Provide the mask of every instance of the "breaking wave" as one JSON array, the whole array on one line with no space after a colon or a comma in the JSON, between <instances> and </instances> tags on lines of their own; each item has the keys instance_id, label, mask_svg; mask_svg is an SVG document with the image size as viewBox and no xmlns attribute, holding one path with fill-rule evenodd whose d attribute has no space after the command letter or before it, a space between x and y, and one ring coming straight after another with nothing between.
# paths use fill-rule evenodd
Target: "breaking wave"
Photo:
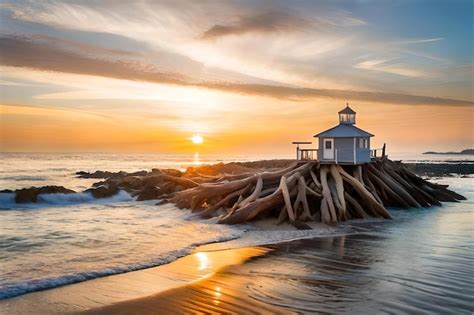
<instances>
[{"instance_id":1,"label":"breaking wave","mask_svg":"<svg viewBox=\"0 0 474 315\"><path fill-rule=\"evenodd\" d=\"M129 201L133 199L127 192L122 190L112 197L95 199L90 192L86 192L69 194L58 193L52 194L39 194L38 199L36 203L25 203L19 204L15 202L15 193L0 193L0 210L18 209L24 208L28 209L55 206L61 206L85 203L96 203L101 204L114 202Z\"/></svg>"}]
</instances>

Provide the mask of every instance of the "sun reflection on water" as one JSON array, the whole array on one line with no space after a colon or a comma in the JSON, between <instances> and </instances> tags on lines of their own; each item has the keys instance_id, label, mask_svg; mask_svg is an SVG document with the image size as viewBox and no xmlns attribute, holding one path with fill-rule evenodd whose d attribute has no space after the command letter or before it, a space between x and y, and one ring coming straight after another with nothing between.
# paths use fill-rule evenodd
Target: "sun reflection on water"
<instances>
[{"instance_id":1,"label":"sun reflection on water","mask_svg":"<svg viewBox=\"0 0 474 315\"><path fill-rule=\"evenodd\" d=\"M198 258L199 263L198 270L201 271L208 269L210 264L209 263L209 259L206 253L204 252L199 252L194 255Z\"/></svg>"}]
</instances>

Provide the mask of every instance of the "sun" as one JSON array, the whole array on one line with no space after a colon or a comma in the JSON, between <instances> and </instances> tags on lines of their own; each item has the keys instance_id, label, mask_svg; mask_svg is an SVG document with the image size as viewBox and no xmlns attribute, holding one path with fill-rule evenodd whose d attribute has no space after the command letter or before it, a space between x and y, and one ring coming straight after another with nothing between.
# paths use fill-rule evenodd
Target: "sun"
<instances>
[{"instance_id":1,"label":"sun","mask_svg":"<svg viewBox=\"0 0 474 315\"><path fill-rule=\"evenodd\" d=\"M194 135L191 137L191 141L195 144L202 144L204 142L204 138L202 136L198 135Z\"/></svg>"}]
</instances>

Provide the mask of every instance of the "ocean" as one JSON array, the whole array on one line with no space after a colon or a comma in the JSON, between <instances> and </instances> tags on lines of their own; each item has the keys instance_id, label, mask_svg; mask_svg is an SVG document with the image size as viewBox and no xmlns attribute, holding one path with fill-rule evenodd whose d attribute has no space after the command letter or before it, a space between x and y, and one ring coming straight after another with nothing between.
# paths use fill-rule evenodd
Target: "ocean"
<instances>
[{"instance_id":1,"label":"ocean","mask_svg":"<svg viewBox=\"0 0 474 315\"><path fill-rule=\"evenodd\" d=\"M258 244L248 244L238 239L254 226L249 225L228 226L215 224L214 220L199 220L190 216L189 211L178 209L171 205L155 205L156 201L137 202L124 191L110 198L97 200L87 193L71 195L54 194L42 196L36 204L15 204L13 193L0 193L0 299L105 276L164 264L186 255L199 245L231 240L239 246L267 244L301 238L320 236L320 231L298 231L282 233L275 231L259 233ZM340 227L324 232L329 234L359 233L367 231L386 236L376 243L378 256L400 255L394 264L386 268L408 268L403 262L412 261L418 263L412 273L422 272L429 268L433 272L452 279L451 287L458 283L472 290L472 280L465 279L472 270L473 252L473 217L474 183L473 178L454 177L435 179L441 183L447 183L456 191L466 196L468 201L427 209L393 210L394 220L384 224L377 220L344 224ZM15 189L33 186L58 185L79 191L89 188L98 179L80 179L75 177L75 172L101 170L130 172L155 168L184 168L208 163L227 162L232 160L221 156L133 154L45 154L1 153L2 166L0 170L0 189ZM397 159L435 163L447 160L461 160L460 156L428 156L400 155ZM235 160L243 161L263 158L242 156ZM404 283L398 282L397 289L404 288ZM368 249L367 259L377 259L371 255ZM377 277L377 273L366 276ZM406 279L406 286L411 285Z\"/></svg>"}]
</instances>

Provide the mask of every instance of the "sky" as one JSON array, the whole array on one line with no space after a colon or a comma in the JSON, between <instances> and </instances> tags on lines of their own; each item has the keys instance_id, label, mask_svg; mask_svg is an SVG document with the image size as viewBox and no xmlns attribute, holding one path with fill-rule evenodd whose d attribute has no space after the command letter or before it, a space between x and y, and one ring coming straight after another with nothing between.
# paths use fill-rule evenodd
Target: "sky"
<instances>
[{"instance_id":1,"label":"sky","mask_svg":"<svg viewBox=\"0 0 474 315\"><path fill-rule=\"evenodd\" d=\"M292 141L314 141L313 135L338 124L337 112L348 102L357 113L357 126L375 135L371 146L380 147L387 142L387 152L421 152L431 150L458 150L474 147L474 96L473 35L474 1L411 1L365 0L343 1L107 1L0 1L0 150L6 152L123 152L202 153L284 156L293 155ZM198 134L205 140L202 144L193 143L190 139Z\"/></svg>"}]
</instances>

